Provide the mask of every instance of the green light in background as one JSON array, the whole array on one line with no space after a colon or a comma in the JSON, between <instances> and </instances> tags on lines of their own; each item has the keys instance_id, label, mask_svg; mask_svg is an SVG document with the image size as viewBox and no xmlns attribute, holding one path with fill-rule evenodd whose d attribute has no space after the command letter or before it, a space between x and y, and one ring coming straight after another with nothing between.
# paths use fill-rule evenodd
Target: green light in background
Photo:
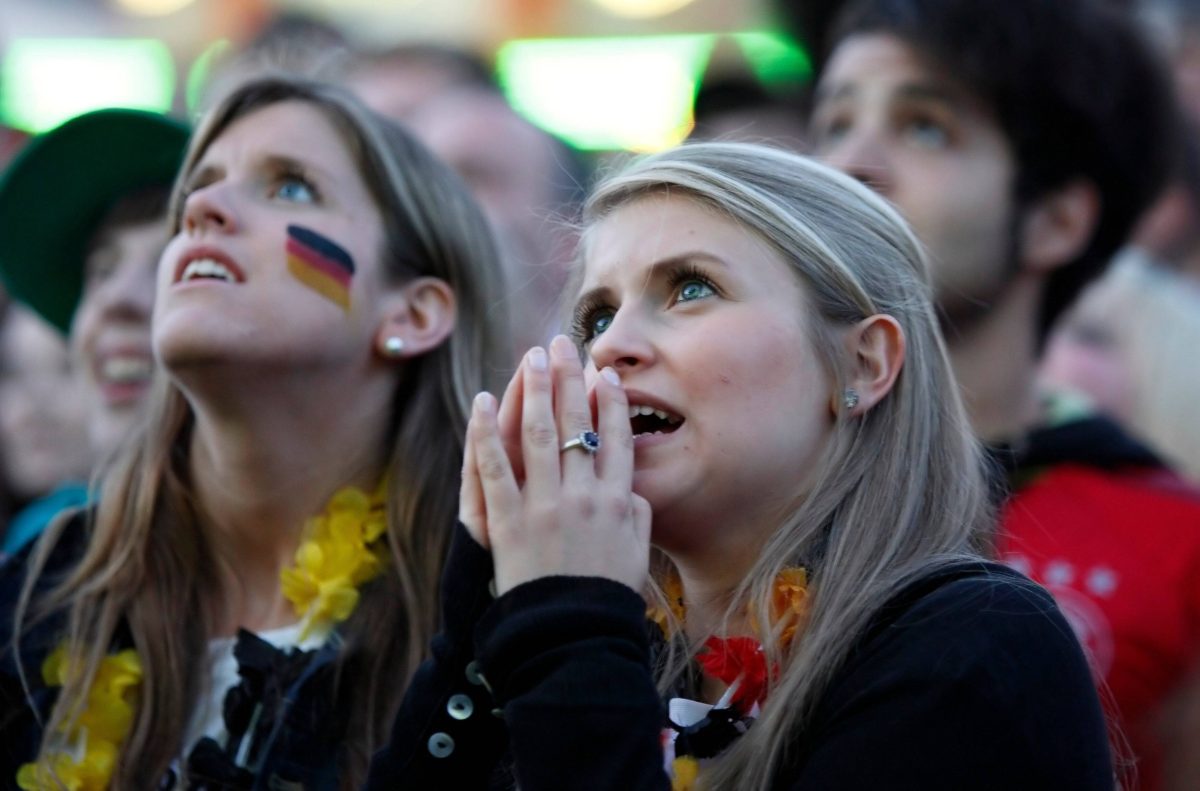
<instances>
[{"instance_id":1,"label":"green light in background","mask_svg":"<svg viewBox=\"0 0 1200 791\"><path fill-rule=\"evenodd\" d=\"M200 113L202 100L213 70L214 63L232 49L232 42L227 39L219 39L207 47L194 61L188 73L186 80L186 100L189 116L195 117Z\"/></svg>"},{"instance_id":2,"label":"green light in background","mask_svg":"<svg viewBox=\"0 0 1200 791\"><path fill-rule=\"evenodd\" d=\"M89 110L113 106L137 108L165 112L171 108L174 89L174 67L169 50L163 42L151 39L17 39L10 44L0 72L0 117L9 125L35 133L49 129L72 117Z\"/></svg>"},{"instance_id":3,"label":"green light in background","mask_svg":"<svg viewBox=\"0 0 1200 791\"><path fill-rule=\"evenodd\" d=\"M716 40L713 34L623 38L518 40L507 43L498 51L496 60L499 79L513 107L535 123L583 149L649 151L664 148L684 140L692 125L692 108L697 86Z\"/></svg>"},{"instance_id":4,"label":"green light in background","mask_svg":"<svg viewBox=\"0 0 1200 791\"><path fill-rule=\"evenodd\" d=\"M808 53L793 40L785 35L773 32L742 32L732 34L757 77L764 84L791 83L807 81L812 77L812 66Z\"/></svg>"}]
</instances>

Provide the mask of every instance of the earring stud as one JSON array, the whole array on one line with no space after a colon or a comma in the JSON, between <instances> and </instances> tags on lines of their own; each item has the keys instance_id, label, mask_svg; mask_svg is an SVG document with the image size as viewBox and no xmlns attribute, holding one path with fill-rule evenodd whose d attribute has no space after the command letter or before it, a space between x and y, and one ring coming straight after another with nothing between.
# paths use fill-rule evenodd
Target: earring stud
<instances>
[{"instance_id":1,"label":"earring stud","mask_svg":"<svg viewBox=\"0 0 1200 791\"><path fill-rule=\"evenodd\" d=\"M393 358L399 357L402 353L405 347L404 340L397 336L391 336L386 338L383 345L383 349L386 356Z\"/></svg>"},{"instance_id":2,"label":"earring stud","mask_svg":"<svg viewBox=\"0 0 1200 791\"><path fill-rule=\"evenodd\" d=\"M842 400L844 407L848 410L852 410L858 405L860 398L856 390L852 388L848 388L844 391Z\"/></svg>"}]
</instances>

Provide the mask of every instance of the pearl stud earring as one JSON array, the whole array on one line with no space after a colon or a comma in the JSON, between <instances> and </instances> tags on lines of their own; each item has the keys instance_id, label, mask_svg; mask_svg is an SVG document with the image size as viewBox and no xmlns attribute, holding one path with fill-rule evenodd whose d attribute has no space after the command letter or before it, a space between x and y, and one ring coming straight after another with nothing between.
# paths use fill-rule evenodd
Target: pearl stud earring
<instances>
[{"instance_id":1,"label":"pearl stud earring","mask_svg":"<svg viewBox=\"0 0 1200 791\"><path fill-rule=\"evenodd\" d=\"M390 336L384 340L383 348L385 355L392 358L398 358L403 352L405 347L404 340L397 336Z\"/></svg>"}]
</instances>

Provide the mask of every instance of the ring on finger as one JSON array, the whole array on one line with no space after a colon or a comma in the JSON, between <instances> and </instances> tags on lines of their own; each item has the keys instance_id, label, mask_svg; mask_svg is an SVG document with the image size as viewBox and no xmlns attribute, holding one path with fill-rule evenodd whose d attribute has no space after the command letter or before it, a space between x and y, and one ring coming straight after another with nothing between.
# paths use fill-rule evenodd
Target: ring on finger
<instances>
[{"instance_id":1,"label":"ring on finger","mask_svg":"<svg viewBox=\"0 0 1200 791\"><path fill-rule=\"evenodd\" d=\"M579 448L585 451L590 455L593 455L600 449L601 443L599 435L593 431L583 431L576 436L566 441L561 447L560 452L565 452L574 448Z\"/></svg>"}]
</instances>

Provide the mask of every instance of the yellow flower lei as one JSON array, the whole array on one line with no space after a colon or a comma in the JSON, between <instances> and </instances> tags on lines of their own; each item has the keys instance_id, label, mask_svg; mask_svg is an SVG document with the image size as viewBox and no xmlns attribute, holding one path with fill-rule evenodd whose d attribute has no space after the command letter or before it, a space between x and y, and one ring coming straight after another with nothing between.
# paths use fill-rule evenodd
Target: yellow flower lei
<instances>
[{"instance_id":1,"label":"yellow flower lei","mask_svg":"<svg viewBox=\"0 0 1200 791\"><path fill-rule=\"evenodd\" d=\"M24 764L18 769L17 784L24 791L55 791L64 788L74 791L106 791L117 763L120 747L131 729L139 695L142 673L141 661L134 650L128 649L103 659L87 692L85 705L74 723L64 725L57 735L63 746L49 751L44 761ZM43 679L48 686L63 686L67 679L81 671L82 663L78 657L69 657L65 646L60 646L47 657L42 666Z\"/></svg>"},{"instance_id":2,"label":"yellow flower lei","mask_svg":"<svg viewBox=\"0 0 1200 791\"><path fill-rule=\"evenodd\" d=\"M672 791L692 791L698 778L699 770L698 760L690 756L682 756L672 760L671 785Z\"/></svg>"},{"instance_id":3,"label":"yellow flower lei","mask_svg":"<svg viewBox=\"0 0 1200 791\"><path fill-rule=\"evenodd\" d=\"M281 588L302 620L300 640L304 640L314 628L325 631L350 616L358 602L358 586L380 574L387 559L383 539L386 529L386 477L370 495L355 487L344 488L334 493L322 514L307 520L304 539L296 553L296 567L281 571ZM24 791L106 791L116 766L120 748L131 729L139 697L143 669L136 651L127 649L102 660L86 696L86 704L74 724L59 733L64 748L50 751L45 761L24 764L18 769L17 784ZM68 655L64 644L53 651L43 663L42 674L47 686L62 686L68 677L80 671L81 663Z\"/></svg>"},{"instance_id":4,"label":"yellow flower lei","mask_svg":"<svg viewBox=\"0 0 1200 791\"><path fill-rule=\"evenodd\" d=\"M347 620L359 601L358 587L375 577L383 570L387 556L383 538L386 531L386 476L371 495L355 487L345 487L333 495L322 514L308 520L305 527L305 537L296 552L294 567L281 571L282 593L292 603L298 616L302 619L299 639L303 641L313 630L328 632L335 624Z\"/></svg>"}]
</instances>

